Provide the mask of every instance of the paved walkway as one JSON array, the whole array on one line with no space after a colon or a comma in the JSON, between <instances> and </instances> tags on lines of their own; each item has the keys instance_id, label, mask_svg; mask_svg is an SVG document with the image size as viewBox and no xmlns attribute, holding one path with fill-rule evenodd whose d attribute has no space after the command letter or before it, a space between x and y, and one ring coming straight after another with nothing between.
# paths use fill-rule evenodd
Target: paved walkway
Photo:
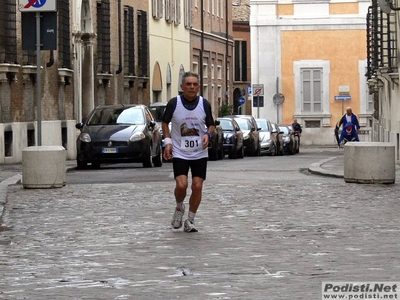
<instances>
[{"instance_id":1,"label":"paved walkway","mask_svg":"<svg viewBox=\"0 0 400 300\"><path fill-rule=\"evenodd\" d=\"M398 281L400 254L398 249L400 226L398 221L400 185L369 185L347 184L342 179L302 174L300 181L275 182L267 178L241 186L210 172L210 184L206 184L204 193L208 199L202 203L197 222L199 233L189 234L170 228L171 202L164 199L173 199L174 180L161 184L157 182L89 185L85 184L68 185L60 189L22 189L17 185L8 187L4 227L0 229L0 299L58 300L81 299L105 300L114 299L154 300L185 299L195 300L224 299L276 300L297 299L302 300L321 299L321 282L326 281ZM339 156L309 167L316 172L322 170L327 175L340 170L343 159ZM18 167L8 171L8 180L18 180Z\"/></svg>"}]
</instances>

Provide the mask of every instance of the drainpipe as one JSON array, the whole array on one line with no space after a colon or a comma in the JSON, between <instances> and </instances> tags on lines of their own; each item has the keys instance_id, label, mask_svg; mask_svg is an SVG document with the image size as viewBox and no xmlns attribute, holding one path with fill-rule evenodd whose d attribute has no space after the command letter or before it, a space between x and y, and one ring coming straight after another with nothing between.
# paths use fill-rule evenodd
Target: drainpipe
<instances>
[{"instance_id":1,"label":"drainpipe","mask_svg":"<svg viewBox=\"0 0 400 300\"><path fill-rule=\"evenodd\" d=\"M48 68L52 66L53 66L54 62L54 51L52 50L50 50L50 59L48 63L47 61L46 67Z\"/></svg>"},{"instance_id":2,"label":"drainpipe","mask_svg":"<svg viewBox=\"0 0 400 300\"><path fill-rule=\"evenodd\" d=\"M200 91L200 95L203 96L203 61L204 43L204 0L201 0L201 40L200 59L200 84L201 88Z\"/></svg>"},{"instance_id":3,"label":"drainpipe","mask_svg":"<svg viewBox=\"0 0 400 300\"><path fill-rule=\"evenodd\" d=\"M225 14L226 18L226 45L225 64L225 69L228 70L228 57L229 45L228 41L229 35L229 31L228 10L229 10L228 5L228 0L226 0L225 6L226 4L226 10ZM226 94L226 101L228 104L229 100L229 91L228 87L229 83L229 74L230 73L226 72L225 80Z\"/></svg>"},{"instance_id":4,"label":"drainpipe","mask_svg":"<svg viewBox=\"0 0 400 300\"><path fill-rule=\"evenodd\" d=\"M118 30L119 48L119 67L117 71L116 70L116 74L120 74L122 71L122 41L121 16L121 0L118 0Z\"/></svg>"}]
</instances>

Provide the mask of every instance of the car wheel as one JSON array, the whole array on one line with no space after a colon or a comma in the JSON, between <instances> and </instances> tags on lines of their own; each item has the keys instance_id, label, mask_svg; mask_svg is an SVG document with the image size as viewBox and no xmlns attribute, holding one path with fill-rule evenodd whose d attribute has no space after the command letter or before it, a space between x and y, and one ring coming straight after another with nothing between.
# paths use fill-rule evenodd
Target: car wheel
<instances>
[{"instance_id":1,"label":"car wheel","mask_svg":"<svg viewBox=\"0 0 400 300\"><path fill-rule=\"evenodd\" d=\"M275 144L273 144L273 151L271 151L271 156L273 156L277 155L277 148Z\"/></svg>"},{"instance_id":2,"label":"car wheel","mask_svg":"<svg viewBox=\"0 0 400 300\"><path fill-rule=\"evenodd\" d=\"M101 162L95 161L97 162L92 162L91 166L92 166L93 169L99 169L101 164L99 163Z\"/></svg>"},{"instance_id":3,"label":"car wheel","mask_svg":"<svg viewBox=\"0 0 400 300\"><path fill-rule=\"evenodd\" d=\"M236 146L234 145L231 150L228 156L229 159L236 159L238 155L236 148Z\"/></svg>"},{"instance_id":4,"label":"car wheel","mask_svg":"<svg viewBox=\"0 0 400 300\"><path fill-rule=\"evenodd\" d=\"M251 144L251 148L249 152L249 156L255 156L257 155L257 151L255 143L254 142Z\"/></svg>"},{"instance_id":5,"label":"car wheel","mask_svg":"<svg viewBox=\"0 0 400 300\"><path fill-rule=\"evenodd\" d=\"M215 143L212 143L211 148L209 148L209 160L214 161L218 159L218 153L217 149L218 150Z\"/></svg>"},{"instance_id":6,"label":"car wheel","mask_svg":"<svg viewBox=\"0 0 400 300\"><path fill-rule=\"evenodd\" d=\"M80 169L86 169L87 167L87 163L79 160L77 160L77 168Z\"/></svg>"},{"instance_id":7,"label":"car wheel","mask_svg":"<svg viewBox=\"0 0 400 300\"><path fill-rule=\"evenodd\" d=\"M295 148L293 144L289 152L292 156L293 155L296 153L296 149Z\"/></svg>"},{"instance_id":8,"label":"car wheel","mask_svg":"<svg viewBox=\"0 0 400 300\"><path fill-rule=\"evenodd\" d=\"M144 157L143 163L143 167L146 168L152 168L154 166L153 161L152 152L152 148L151 144L148 148L148 150Z\"/></svg>"},{"instance_id":9,"label":"car wheel","mask_svg":"<svg viewBox=\"0 0 400 300\"><path fill-rule=\"evenodd\" d=\"M224 156L224 152L222 144L218 153L218 159L221 160L222 160Z\"/></svg>"},{"instance_id":10,"label":"car wheel","mask_svg":"<svg viewBox=\"0 0 400 300\"><path fill-rule=\"evenodd\" d=\"M244 158L245 155L244 150L244 146L242 146L238 151L237 157L240 158Z\"/></svg>"},{"instance_id":11,"label":"car wheel","mask_svg":"<svg viewBox=\"0 0 400 300\"><path fill-rule=\"evenodd\" d=\"M160 144L158 148L157 154L153 159L154 168L155 167L161 167L163 163L162 152L162 148Z\"/></svg>"}]
</instances>

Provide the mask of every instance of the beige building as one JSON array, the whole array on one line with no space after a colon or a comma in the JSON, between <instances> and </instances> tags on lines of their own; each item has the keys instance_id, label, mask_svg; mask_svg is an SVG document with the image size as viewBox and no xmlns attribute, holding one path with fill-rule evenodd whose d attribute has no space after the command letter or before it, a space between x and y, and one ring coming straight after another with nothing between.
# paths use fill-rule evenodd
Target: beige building
<instances>
[{"instance_id":1,"label":"beige building","mask_svg":"<svg viewBox=\"0 0 400 300\"><path fill-rule=\"evenodd\" d=\"M179 94L181 90L180 85L182 74L191 69L190 56L190 29L192 25L192 1L170 0L150 0L149 6L151 11L149 22L150 63L150 73L151 103L156 102L166 102L173 97Z\"/></svg>"},{"instance_id":2,"label":"beige building","mask_svg":"<svg viewBox=\"0 0 400 300\"><path fill-rule=\"evenodd\" d=\"M366 16L370 2L362 0L356 1L288 1L250 0L251 12L250 21L252 46L251 51L251 71L252 83L263 85L264 106L253 110L253 115L281 123L291 123L295 117L303 127L302 143L309 144L334 145L333 128L344 112L347 106L351 106L358 117L364 133L360 138L369 141L372 122L373 102L368 92L366 75L367 67L366 38ZM274 95L282 93L284 97L283 103L274 101Z\"/></svg>"}]
</instances>

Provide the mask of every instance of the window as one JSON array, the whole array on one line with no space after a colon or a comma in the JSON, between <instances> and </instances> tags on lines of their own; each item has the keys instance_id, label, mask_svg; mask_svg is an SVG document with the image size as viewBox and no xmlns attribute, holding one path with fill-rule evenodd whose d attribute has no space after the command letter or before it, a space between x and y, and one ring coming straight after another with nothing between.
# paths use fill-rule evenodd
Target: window
<instances>
[{"instance_id":1,"label":"window","mask_svg":"<svg viewBox=\"0 0 400 300\"><path fill-rule=\"evenodd\" d=\"M208 65L209 64L205 63L203 65L203 78L208 78Z\"/></svg>"},{"instance_id":2,"label":"window","mask_svg":"<svg viewBox=\"0 0 400 300\"><path fill-rule=\"evenodd\" d=\"M135 54L134 31L134 10L131 6L126 6L124 12L124 62L125 74L131 75L135 75Z\"/></svg>"},{"instance_id":3,"label":"window","mask_svg":"<svg viewBox=\"0 0 400 300\"><path fill-rule=\"evenodd\" d=\"M184 24L185 28L190 28L193 26L192 11L192 1L194 0L184 0Z\"/></svg>"},{"instance_id":4,"label":"window","mask_svg":"<svg viewBox=\"0 0 400 300\"><path fill-rule=\"evenodd\" d=\"M165 0L165 20L170 23L173 22L173 4L171 0Z\"/></svg>"},{"instance_id":5,"label":"window","mask_svg":"<svg viewBox=\"0 0 400 300\"><path fill-rule=\"evenodd\" d=\"M152 14L153 18L157 19L161 19L163 16L163 0L152 0ZM167 1L169 0L165 0Z\"/></svg>"},{"instance_id":6,"label":"window","mask_svg":"<svg viewBox=\"0 0 400 300\"><path fill-rule=\"evenodd\" d=\"M175 4L175 12L174 23L177 25L181 23L181 0L174 0L176 1Z\"/></svg>"},{"instance_id":7,"label":"window","mask_svg":"<svg viewBox=\"0 0 400 300\"><path fill-rule=\"evenodd\" d=\"M219 65L217 67L217 79L222 79L222 67L223 66Z\"/></svg>"},{"instance_id":8,"label":"window","mask_svg":"<svg viewBox=\"0 0 400 300\"><path fill-rule=\"evenodd\" d=\"M197 62L193 62L193 72L198 74L199 73L199 69L198 64Z\"/></svg>"},{"instance_id":9,"label":"window","mask_svg":"<svg viewBox=\"0 0 400 300\"><path fill-rule=\"evenodd\" d=\"M111 63L110 54L111 50L110 43L110 4L109 0L102 0L97 2L97 32L98 36L97 39L98 46L97 44L98 63L97 61L98 67L98 72L106 73L110 73L110 67Z\"/></svg>"},{"instance_id":10,"label":"window","mask_svg":"<svg viewBox=\"0 0 400 300\"><path fill-rule=\"evenodd\" d=\"M147 15L146 11L140 10L138 16L138 50L139 72L139 76L142 77L148 77L148 63L149 65L148 56L148 48L149 48L147 36L148 36L147 19Z\"/></svg>"},{"instance_id":11,"label":"window","mask_svg":"<svg viewBox=\"0 0 400 300\"><path fill-rule=\"evenodd\" d=\"M235 65L235 75L234 80L237 81L247 81L247 42L245 41L240 41L236 40L235 43L235 59L234 57Z\"/></svg>"},{"instance_id":12,"label":"window","mask_svg":"<svg viewBox=\"0 0 400 300\"><path fill-rule=\"evenodd\" d=\"M58 39L58 61L60 67L65 68L71 69L72 67L71 63L70 30L70 9L69 0L58 0L58 22L59 26L58 33L59 34Z\"/></svg>"},{"instance_id":13,"label":"window","mask_svg":"<svg viewBox=\"0 0 400 300\"><path fill-rule=\"evenodd\" d=\"M330 62L323 60L303 60L294 62L295 99L295 114L299 118L313 120L319 120L323 127L330 127L330 111L329 86Z\"/></svg>"},{"instance_id":14,"label":"window","mask_svg":"<svg viewBox=\"0 0 400 300\"><path fill-rule=\"evenodd\" d=\"M302 93L302 111L305 112L318 112L318 113L322 111L322 69L301 69Z\"/></svg>"},{"instance_id":15,"label":"window","mask_svg":"<svg viewBox=\"0 0 400 300\"><path fill-rule=\"evenodd\" d=\"M16 27L16 5L15 0L2 0L2 4L0 6L0 63L17 63L17 50Z\"/></svg>"}]
</instances>

